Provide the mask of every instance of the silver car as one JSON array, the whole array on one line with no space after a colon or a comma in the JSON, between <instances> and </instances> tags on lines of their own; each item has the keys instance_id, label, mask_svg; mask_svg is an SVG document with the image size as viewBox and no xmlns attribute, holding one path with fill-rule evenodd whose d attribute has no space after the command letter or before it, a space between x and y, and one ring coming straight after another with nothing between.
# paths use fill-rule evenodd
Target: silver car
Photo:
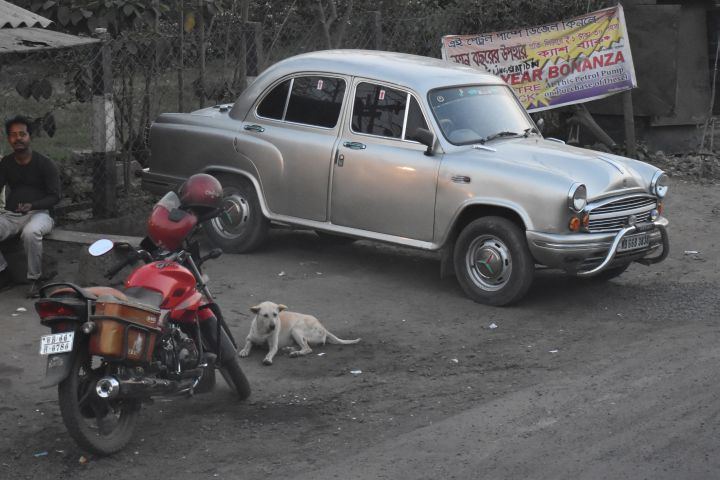
<instances>
[{"instance_id":1,"label":"silver car","mask_svg":"<svg viewBox=\"0 0 720 480\"><path fill-rule=\"evenodd\" d=\"M531 286L536 265L560 269L573 275L611 278L622 273L632 261L649 264L661 261L668 253L667 221L663 216L663 200L668 190L668 176L652 165L619 156L569 146L557 140L543 138L511 90L500 78L457 64L424 57L377 51L339 50L303 54L279 62L260 74L234 104L220 105L185 114L161 114L150 130L151 160L142 182L149 191L165 192L196 172L212 173L222 182L226 196L224 216L209 223L208 234L224 250L247 253L262 244L271 222L308 228L337 241L361 238L441 252L443 274L454 273L466 294L478 303L506 305L520 300Z\"/></svg>"}]
</instances>

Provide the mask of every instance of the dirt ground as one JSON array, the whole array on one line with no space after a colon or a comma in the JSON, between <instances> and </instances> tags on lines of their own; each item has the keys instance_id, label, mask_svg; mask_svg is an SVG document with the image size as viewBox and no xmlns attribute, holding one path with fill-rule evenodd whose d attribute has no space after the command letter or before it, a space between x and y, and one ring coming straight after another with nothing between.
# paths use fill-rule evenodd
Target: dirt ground
<instances>
[{"instance_id":1,"label":"dirt ground","mask_svg":"<svg viewBox=\"0 0 720 480\"><path fill-rule=\"evenodd\" d=\"M265 299L317 316L331 331L343 338L363 337L359 345L318 347L308 358L278 356L271 367L260 365L265 352L256 349L241 363L254 390L248 402L237 402L221 379L214 392L189 398L160 398L142 412L141 427L126 450L107 459L83 454L68 436L60 418L55 391L39 389L45 365L38 353L40 335L46 333L20 288L0 294L0 479L92 479L110 475L117 479L178 478L417 479L458 478L600 478L703 479L720 477L720 382L718 328L720 187L675 179L666 208L671 222L671 255L664 263L651 267L633 265L622 277L606 283L582 281L549 271L538 272L528 298L513 308L479 306L464 297L454 279L439 280L439 262L434 255L362 241L348 246L326 246L312 232L274 231L263 250L249 255L226 255L207 267L213 288L237 338L244 339L250 325L249 307ZM81 253L64 246L61 276L76 277Z\"/></svg>"}]
</instances>

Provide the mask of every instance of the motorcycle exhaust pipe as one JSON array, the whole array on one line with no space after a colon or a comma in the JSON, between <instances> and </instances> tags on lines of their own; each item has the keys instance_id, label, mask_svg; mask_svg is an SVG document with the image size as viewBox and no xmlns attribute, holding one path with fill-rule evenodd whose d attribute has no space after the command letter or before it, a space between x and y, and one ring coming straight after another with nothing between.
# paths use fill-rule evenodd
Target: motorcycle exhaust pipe
<instances>
[{"instance_id":1,"label":"motorcycle exhaust pipe","mask_svg":"<svg viewBox=\"0 0 720 480\"><path fill-rule=\"evenodd\" d=\"M96 392L99 397L105 399L128 398L143 397L160 394L168 394L178 392L182 387L187 388L192 384L182 385L176 381L150 378L141 378L125 380L120 380L111 376L100 378L96 384Z\"/></svg>"},{"instance_id":2,"label":"motorcycle exhaust pipe","mask_svg":"<svg viewBox=\"0 0 720 480\"><path fill-rule=\"evenodd\" d=\"M105 399L109 399L116 398L120 392L120 384L116 378L112 377L103 377L97 382L96 387L96 392L99 397Z\"/></svg>"}]
</instances>

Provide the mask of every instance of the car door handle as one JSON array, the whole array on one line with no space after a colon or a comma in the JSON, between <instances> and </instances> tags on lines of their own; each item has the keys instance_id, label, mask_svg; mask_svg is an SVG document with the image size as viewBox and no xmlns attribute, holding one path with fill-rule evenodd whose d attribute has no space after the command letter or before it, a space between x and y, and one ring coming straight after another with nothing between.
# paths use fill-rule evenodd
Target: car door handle
<instances>
[{"instance_id":1,"label":"car door handle","mask_svg":"<svg viewBox=\"0 0 720 480\"><path fill-rule=\"evenodd\" d=\"M243 129L249 131L253 131L261 133L265 131L265 128L259 125L252 124L250 125L245 125L244 124Z\"/></svg>"},{"instance_id":2,"label":"car door handle","mask_svg":"<svg viewBox=\"0 0 720 480\"><path fill-rule=\"evenodd\" d=\"M366 145L362 143L358 142L353 142L347 141L343 143L343 146L352 149L357 150L361 150L366 149Z\"/></svg>"}]
</instances>

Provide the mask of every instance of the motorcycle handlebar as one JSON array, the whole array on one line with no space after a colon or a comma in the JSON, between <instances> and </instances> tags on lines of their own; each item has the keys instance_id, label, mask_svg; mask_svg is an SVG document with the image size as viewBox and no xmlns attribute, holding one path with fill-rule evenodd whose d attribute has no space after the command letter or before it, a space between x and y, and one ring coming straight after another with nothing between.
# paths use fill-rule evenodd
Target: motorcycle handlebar
<instances>
[{"instance_id":1,"label":"motorcycle handlebar","mask_svg":"<svg viewBox=\"0 0 720 480\"><path fill-rule=\"evenodd\" d=\"M105 274L105 278L111 279L125 267L132 264L141 259L147 262L153 261L152 255L148 252L144 250L132 250L130 254L125 259L114 266L109 270Z\"/></svg>"},{"instance_id":2,"label":"motorcycle handlebar","mask_svg":"<svg viewBox=\"0 0 720 480\"><path fill-rule=\"evenodd\" d=\"M111 279L125 267L133 263L137 258L137 253L133 251L133 254L129 255L126 259L117 264L105 273L105 278Z\"/></svg>"},{"instance_id":3,"label":"motorcycle handlebar","mask_svg":"<svg viewBox=\"0 0 720 480\"><path fill-rule=\"evenodd\" d=\"M214 248L216 249L213 249L207 254L203 256L198 260L197 264L198 266L202 265L205 261L212 259L215 259L221 256L223 253L222 249L218 248Z\"/></svg>"}]
</instances>

